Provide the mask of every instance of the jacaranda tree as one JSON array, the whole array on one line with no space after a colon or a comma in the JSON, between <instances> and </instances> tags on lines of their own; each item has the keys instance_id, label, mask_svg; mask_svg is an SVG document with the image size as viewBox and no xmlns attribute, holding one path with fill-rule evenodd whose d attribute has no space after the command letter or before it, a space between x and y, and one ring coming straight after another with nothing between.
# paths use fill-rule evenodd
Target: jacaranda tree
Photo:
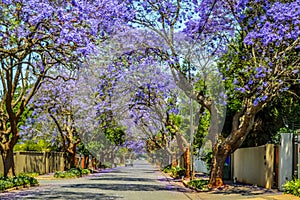
<instances>
[{"instance_id":1,"label":"jacaranda tree","mask_svg":"<svg viewBox=\"0 0 300 200\"><path fill-rule=\"evenodd\" d=\"M128 28L123 30L123 35L119 34L119 40L127 44L123 49L123 54L124 58L130 61L139 56L161 65L168 66L174 83L193 101L206 108L209 112L214 113L211 119L213 126L210 130L214 135L209 139L216 141L215 135L221 131L222 117L224 118L224 106L223 102L225 97L222 92L222 79L213 63L223 49L224 43L221 36L231 33L217 25L219 19L226 15L219 6L215 8L215 1L206 1L128 1L128 6L136 11L134 17L130 22ZM193 37L193 32L188 33L183 28L192 25L192 18L200 20L203 23L202 32L199 36ZM212 11L219 12L220 17L211 19L209 17ZM215 36L215 33L220 33L220 37ZM191 121L191 126L190 131L194 128ZM184 149L188 151L189 147ZM223 25L227 24L222 22Z\"/></svg>"},{"instance_id":2,"label":"jacaranda tree","mask_svg":"<svg viewBox=\"0 0 300 200\"><path fill-rule=\"evenodd\" d=\"M126 19L130 16L121 1L107 0L93 1L77 0L67 1L69 0L58 1L44 0L40 1L36 0L2 0L0 3L0 58L1 66L0 70L1 82L1 123L0 130L1 143L0 148L4 166L4 177L10 172L14 175L13 148L19 138L18 123L23 112L31 99L38 90L44 78L48 76L56 77L61 75L49 72L61 67L72 69L76 68L78 63L82 61L88 55L95 50L95 44L100 42L118 29L120 23L120 19Z\"/></svg>"},{"instance_id":3,"label":"jacaranda tree","mask_svg":"<svg viewBox=\"0 0 300 200\"><path fill-rule=\"evenodd\" d=\"M125 101L126 97L122 96L115 97L112 93L116 93L115 89L115 84L116 80L119 75L110 70L103 62L107 56L101 56L97 55L94 59L90 60L88 67L80 70L76 85L77 91L74 95L74 103L76 108L75 110L74 117L75 123L80 137L82 141L91 153L101 162L113 162L115 154L119 147L124 143L125 133L125 127L120 123L120 119L123 119L122 113L124 109L119 101L115 102L115 100Z\"/></svg>"},{"instance_id":4,"label":"jacaranda tree","mask_svg":"<svg viewBox=\"0 0 300 200\"><path fill-rule=\"evenodd\" d=\"M228 11L229 18L227 18L228 23L231 18L234 25L235 35L231 40L227 36L228 44L228 50L224 57L221 59L220 68L226 88L228 98L228 106L235 112L232 119L231 130L228 136L220 135L213 147L213 161L211 171L210 183L213 187L222 185L223 167L226 158L238 148L244 141L246 137L254 125L257 113L273 101L274 97L289 89L290 86L299 83L299 32L299 1L284 3L269 1L250 1L229 2L223 2L224 10ZM190 27L197 33L202 24L201 23Z\"/></svg>"},{"instance_id":5,"label":"jacaranda tree","mask_svg":"<svg viewBox=\"0 0 300 200\"><path fill-rule=\"evenodd\" d=\"M210 185L214 187L222 185L223 167L226 157L240 146L253 126L255 115L277 95L283 90L287 90L290 85L297 83L299 77L299 1L285 2L250 0L231 1L215 0L189 1L132 1L128 1L128 6L136 11L131 23L135 29L140 28L139 32L144 32L140 38L137 34L128 40L130 50L126 48L128 58L134 53L148 55L169 66L178 85L186 94L208 110L211 114L211 126L208 131L213 134L209 134L213 147L213 160L210 177ZM214 62L202 73L198 74L199 79L195 79L197 75L195 60L199 51L217 61L226 53L232 53L232 58L228 59L219 71L213 71ZM222 128L221 126L225 116L221 104L226 105L224 101L228 95L232 99L238 99L236 113L233 118L231 132L226 138L221 135ZM182 43L176 41L184 39L189 42L189 46L185 48L178 48ZM227 93L219 87L223 82L227 87ZM132 29L126 32L132 36ZM216 88L209 91L209 87ZM209 83L209 79L215 80Z\"/></svg>"},{"instance_id":6,"label":"jacaranda tree","mask_svg":"<svg viewBox=\"0 0 300 200\"><path fill-rule=\"evenodd\" d=\"M76 149L78 148L78 144L81 142L75 121L75 111L81 108L75 106L74 101L76 101L75 96L77 88L76 87L76 81L71 79L71 80L65 81L61 78L58 78L55 80L45 78L43 83L33 99L34 103L33 108L34 110L34 114L33 118L36 123L43 122L43 127L39 126L35 126L40 128L39 132L43 132L45 133L50 131L55 134L51 134L52 139L56 140L61 147L61 151L65 152L67 157L67 168L71 167L75 167L75 163ZM27 124L31 126L34 124ZM49 129L52 127L52 130Z\"/></svg>"}]
</instances>

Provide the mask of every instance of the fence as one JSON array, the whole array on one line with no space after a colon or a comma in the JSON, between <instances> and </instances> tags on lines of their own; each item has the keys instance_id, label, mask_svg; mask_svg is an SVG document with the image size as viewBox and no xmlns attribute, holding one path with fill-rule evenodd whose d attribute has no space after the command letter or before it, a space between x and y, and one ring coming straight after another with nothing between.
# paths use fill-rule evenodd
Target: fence
<instances>
[{"instance_id":1,"label":"fence","mask_svg":"<svg viewBox=\"0 0 300 200\"><path fill-rule=\"evenodd\" d=\"M17 174L21 172L27 173L34 172L41 174L51 173L52 172L59 171L63 171L64 170L65 162L64 153L60 152L35 152L28 151L24 152L14 152L15 171ZM1 158L0 161L0 172L4 172L3 162Z\"/></svg>"},{"instance_id":2,"label":"fence","mask_svg":"<svg viewBox=\"0 0 300 200\"><path fill-rule=\"evenodd\" d=\"M298 158L300 149L298 149L298 141L295 142L293 139L293 134L287 133L283 133L281 136L280 145L269 144L257 147L245 148L237 149L233 154L233 177L235 177L237 181L245 183L254 184L268 188L276 187L281 190L283 189L283 184L287 181L292 179L292 175L298 175L299 160Z\"/></svg>"},{"instance_id":3,"label":"fence","mask_svg":"<svg viewBox=\"0 0 300 200\"><path fill-rule=\"evenodd\" d=\"M245 183L254 184L268 188L272 187L274 183L273 181L274 165L274 144L268 144L266 145L257 147L245 148L238 149L234 152L233 157L233 175L237 181Z\"/></svg>"}]
</instances>

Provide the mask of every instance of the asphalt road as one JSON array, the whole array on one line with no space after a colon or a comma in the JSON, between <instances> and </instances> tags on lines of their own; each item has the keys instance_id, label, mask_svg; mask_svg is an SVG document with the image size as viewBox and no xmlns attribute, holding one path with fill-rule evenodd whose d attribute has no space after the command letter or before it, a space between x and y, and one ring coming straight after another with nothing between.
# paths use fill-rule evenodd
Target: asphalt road
<instances>
[{"instance_id":1,"label":"asphalt road","mask_svg":"<svg viewBox=\"0 0 300 200\"><path fill-rule=\"evenodd\" d=\"M117 200L192 200L200 199L199 194L198 194L176 184L169 182L166 177L161 174L160 172L145 161L135 161L133 167L128 167L122 166L114 169L91 175L86 177L75 179L49 180L39 180L40 186L21 191L12 191L8 193L4 193L0 194L0 199L79 199L94 199Z\"/></svg>"}]
</instances>

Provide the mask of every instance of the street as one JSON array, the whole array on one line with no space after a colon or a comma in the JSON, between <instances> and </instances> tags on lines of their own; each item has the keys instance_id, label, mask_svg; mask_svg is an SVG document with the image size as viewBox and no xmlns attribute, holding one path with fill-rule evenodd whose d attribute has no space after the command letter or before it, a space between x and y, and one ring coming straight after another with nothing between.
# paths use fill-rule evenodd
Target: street
<instances>
[{"instance_id":1,"label":"street","mask_svg":"<svg viewBox=\"0 0 300 200\"><path fill-rule=\"evenodd\" d=\"M129 167L121 166L114 169L108 170L85 177L76 179L41 180L39 180L40 186L27 189L28 190L18 191L18 190L0 194L0 199L87 199L132 200L170 200L168 199L177 200L200 199L198 194L178 185L170 183L165 176L163 176L160 172L145 161L139 160L134 162L133 167Z\"/></svg>"}]
</instances>

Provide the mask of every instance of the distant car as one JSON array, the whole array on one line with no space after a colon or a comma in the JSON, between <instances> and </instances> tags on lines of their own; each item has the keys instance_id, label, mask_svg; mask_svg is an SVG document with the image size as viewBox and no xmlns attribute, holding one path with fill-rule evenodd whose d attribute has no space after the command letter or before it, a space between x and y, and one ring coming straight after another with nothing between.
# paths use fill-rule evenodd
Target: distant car
<instances>
[{"instance_id":1,"label":"distant car","mask_svg":"<svg viewBox=\"0 0 300 200\"><path fill-rule=\"evenodd\" d=\"M126 159L125 163L125 167L129 166L133 167L133 160L131 159Z\"/></svg>"}]
</instances>

